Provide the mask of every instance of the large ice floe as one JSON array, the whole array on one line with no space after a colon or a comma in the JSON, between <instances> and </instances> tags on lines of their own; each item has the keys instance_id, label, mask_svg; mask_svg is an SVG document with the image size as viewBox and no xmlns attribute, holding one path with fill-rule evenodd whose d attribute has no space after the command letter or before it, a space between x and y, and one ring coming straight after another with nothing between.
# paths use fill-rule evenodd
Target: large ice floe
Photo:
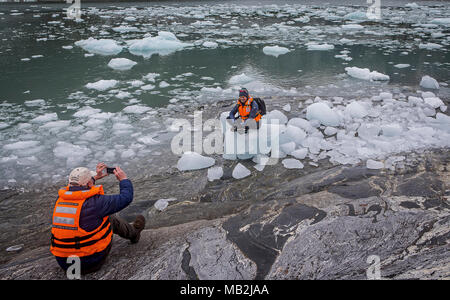
<instances>
[{"instance_id":1,"label":"large ice floe","mask_svg":"<svg viewBox=\"0 0 450 300\"><path fill-rule=\"evenodd\" d=\"M130 53L148 58L155 54L163 55L167 55L182 49L186 47L193 46L193 44L181 42L182 41L178 40L174 34L170 32L160 31L157 36L153 37L153 36L146 37L140 40L135 40L127 41L128 47Z\"/></svg>"},{"instance_id":2,"label":"large ice floe","mask_svg":"<svg viewBox=\"0 0 450 300\"><path fill-rule=\"evenodd\" d=\"M123 48L114 40L110 39L97 39L90 37L90 38L86 40L82 40L75 42L75 46L76 45L84 49L84 50L94 54L107 55L115 55L121 52Z\"/></svg>"},{"instance_id":3,"label":"large ice floe","mask_svg":"<svg viewBox=\"0 0 450 300\"><path fill-rule=\"evenodd\" d=\"M364 80L377 81L385 81L390 80L390 76L380 73L376 71L370 71L370 70L366 68L350 67L346 67L345 69L348 75L352 77Z\"/></svg>"}]
</instances>

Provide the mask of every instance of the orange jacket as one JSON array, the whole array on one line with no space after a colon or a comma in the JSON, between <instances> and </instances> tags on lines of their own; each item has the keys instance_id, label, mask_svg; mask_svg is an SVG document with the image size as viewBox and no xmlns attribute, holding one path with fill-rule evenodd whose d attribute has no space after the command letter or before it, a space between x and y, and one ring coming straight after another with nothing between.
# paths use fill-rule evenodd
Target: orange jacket
<instances>
[{"instance_id":1,"label":"orange jacket","mask_svg":"<svg viewBox=\"0 0 450 300\"><path fill-rule=\"evenodd\" d=\"M88 198L98 194L103 195L104 193L102 185L92 187L90 190L74 191L69 191L69 187L59 190L59 197L55 205L52 220L52 228L51 245L50 250L52 254L58 257L67 257L74 255L79 257L88 256L106 249L112 241L112 229L108 217L104 217L101 225L93 231L88 232L79 227L80 214L84 203Z\"/></svg>"},{"instance_id":2,"label":"orange jacket","mask_svg":"<svg viewBox=\"0 0 450 300\"><path fill-rule=\"evenodd\" d=\"M241 100L237 100L238 109L240 117L245 121L249 117L251 110L251 105L253 101L253 100L252 96L251 98L248 98L246 102L243 104L239 101ZM254 119L257 123L261 118L262 117L260 113L257 113L256 117Z\"/></svg>"}]
</instances>

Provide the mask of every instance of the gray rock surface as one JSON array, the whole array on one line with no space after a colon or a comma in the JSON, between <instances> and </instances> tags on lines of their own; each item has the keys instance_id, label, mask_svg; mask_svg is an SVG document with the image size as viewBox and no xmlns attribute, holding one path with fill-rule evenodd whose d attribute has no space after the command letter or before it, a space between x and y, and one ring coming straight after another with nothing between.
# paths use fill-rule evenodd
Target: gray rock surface
<instances>
[{"instance_id":1,"label":"gray rock surface","mask_svg":"<svg viewBox=\"0 0 450 300\"><path fill-rule=\"evenodd\" d=\"M228 178L213 182L200 181L195 191L189 190L183 201L181 195L162 212L142 205L149 199L142 199L137 192L134 205L125 216L130 217L144 207L148 222L140 242L132 245L119 237L115 237L109 259L99 272L82 277L86 279L365 279L372 264L368 259L375 256L380 258L380 276L385 279L450 279L450 254L449 170L450 152L446 149L424 153L400 171L369 170L362 166L326 166L299 176L299 171L276 166L269 167L262 173L255 173L241 181ZM8 253L7 259L0 267L0 279L66 279L48 250L48 227L41 226L42 235L35 233L37 246L33 248L28 243L19 253ZM187 184L205 176L203 171L183 173ZM244 193L250 185L257 193ZM9 195L5 201L26 195ZM138 190L146 190L141 185Z\"/></svg>"}]
</instances>

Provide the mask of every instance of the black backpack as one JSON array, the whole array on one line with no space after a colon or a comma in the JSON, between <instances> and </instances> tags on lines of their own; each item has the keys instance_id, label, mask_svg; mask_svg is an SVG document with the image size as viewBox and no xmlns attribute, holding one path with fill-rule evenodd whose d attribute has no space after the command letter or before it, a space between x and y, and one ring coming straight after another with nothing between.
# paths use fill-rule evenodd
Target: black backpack
<instances>
[{"instance_id":1,"label":"black backpack","mask_svg":"<svg viewBox=\"0 0 450 300\"><path fill-rule=\"evenodd\" d=\"M260 98L253 98L253 99L257 104L259 109L259 113L262 115L265 115L267 111L266 110L266 106L264 100L263 100Z\"/></svg>"}]
</instances>

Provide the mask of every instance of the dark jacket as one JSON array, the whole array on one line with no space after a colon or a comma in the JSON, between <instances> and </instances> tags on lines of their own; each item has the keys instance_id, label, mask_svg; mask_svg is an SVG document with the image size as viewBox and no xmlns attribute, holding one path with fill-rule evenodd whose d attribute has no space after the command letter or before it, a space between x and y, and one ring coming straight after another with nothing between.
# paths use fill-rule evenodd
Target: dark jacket
<instances>
[{"instance_id":1,"label":"dark jacket","mask_svg":"<svg viewBox=\"0 0 450 300\"><path fill-rule=\"evenodd\" d=\"M83 204L80 216L80 227L84 230L89 232L99 227L102 222L104 217L111 215L120 211L129 205L133 199L133 185L129 179L120 180L120 194L112 195L96 195L87 199ZM80 258L82 269L89 268L89 266L98 264L103 260L109 251L109 247L103 251L87 256ZM67 258L56 257L58 263L65 271L69 266L66 262ZM70 187L68 191L77 191L87 189L82 187Z\"/></svg>"},{"instance_id":2,"label":"dark jacket","mask_svg":"<svg viewBox=\"0 0 450 300\"><path fill-rule=\"evenodd\" d=\"M249 116L250 119L252 119L256 118L259 108L257 103L255 102L257 101L252 101L251 104L251 110ZM236 104L229 114L229 119L233 119L234 120L236 119L235 115L239 112L239 106L240 105Z\"/></svg>"}]
</instances>

